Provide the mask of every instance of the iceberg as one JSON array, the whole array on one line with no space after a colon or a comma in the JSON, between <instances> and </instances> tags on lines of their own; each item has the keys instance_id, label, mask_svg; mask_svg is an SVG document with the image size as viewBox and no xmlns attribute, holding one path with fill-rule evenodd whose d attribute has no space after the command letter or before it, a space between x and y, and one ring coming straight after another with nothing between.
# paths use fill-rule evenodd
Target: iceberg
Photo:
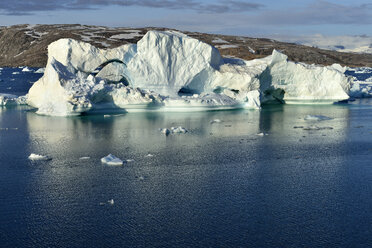
<instances>
[{"instance_id":1,"label":"iceberg","mask_svg":"<svg viewBox=\"0 0 372 248\"><path fill-rule=\"evenodd\" d=\"M282 103L330 103L348 99L352 77L345 76L341 66L325 66L310 65L288 61L287 56L275 50L270 56L249 61L223 58L215 47L181 33L172 31L150 31L136 44L128 44L112 49L99 49L89 44L71 39L61 39L50 44L48 48L48 60L44 74L30 89L27 96L27 103L36 108L38 114L61 116L76 115L98 111L108 111L117 109L128 112L143 111L198 111L203 110L248 108L259 109L263 103L277 102Z\"/></svg>"}]
</instances>

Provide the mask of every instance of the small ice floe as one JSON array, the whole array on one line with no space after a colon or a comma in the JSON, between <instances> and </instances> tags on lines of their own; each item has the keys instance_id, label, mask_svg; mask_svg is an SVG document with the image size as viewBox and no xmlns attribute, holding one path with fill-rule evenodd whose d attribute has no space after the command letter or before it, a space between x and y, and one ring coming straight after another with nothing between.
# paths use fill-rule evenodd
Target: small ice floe
<instances>
[{"instance_id":1,"label":"small ice floe","mask_svg":"<svg viewBox=\"0 0 372 248\"><path fill-rule=\"evenodd\" d=\"M134 159L127 159L126 161L127 163L134 162Z\"/></svg>"},{"instance_id":2,"label":"small ice floe","mask_svg":"<svg viewBox=\"0 0 372 248\"><path fill-rule=\"evenodd\" d=\"M174 133L185 133L188 131L186 129L180 126L178 127L171 127L171 132Z\"/></svg>"},{"instance_id":3,"label":"small ice floe","mask_svg":"<svg viewBox=\"0 0 372 248\"><path fill-rule=\"evenodd\" d=\"M108 118L112 116L113 115L104 115L104 118Z\"/></svg>"},{"instance_id":4,"label":"small ice floe","mask_svg":"<svg viewBox=\"0 0 372 248\"><path fill-rule=\"evenodd\" d=\"M110 154L105 157L101 158L101 162L108 165L116 166L123 165L123 160L122 160L111 154Z\"/></svg>"},{"instance_id":5,"label":"small ice floe","mask_svg":"<svg viewBox=\"0 0 372 248\"><path fill-rule=\"evenodd\" d=\"M262 136L260 137L266 136L269 134L267 133L262 132L255 135L260 136Z\"/></svg>"},{"instance_id":6,"label":"small ice floe","mask_svg":"<svg viewBox=\"0 0 372 248\"><path fill-rule=\"evenodd\" d=\"M179 133L184 133L188 132L187 129L181 126L177 127L171 127L170 129L166 128L160 128L159 131L167 136L170 134Z\"/></svg>"},{"instance_id":7,"label":"small ice floe","mask_svg":"<svg viewBox=\"0 0 372 248\"><path fill-rule=\"evenodd\" d=\"M151 154L148 154L144 157L153 157L155 155Z\"/></svg>"},{"instance_id":8,"label":"small ice floe","mask_svg":"<svg viewBox=\"0 0 372 248\"><path fill-rule=\"evenodd\" d=\"M47 156L37 154L31 153L28 158L28 159L33 161L38 160L42 160L46 161L47 160L51 160L51 158Z\"/></svg>"},{"instance_id":9,"label":"small ice floe","mask_svg":"<svg viewBox=\"0 0 372 248\"><path fill-rule=\"evenodd\" d=\"M25 66L22 70L22 72L31 72L32 70L30 68L26 67Z\"/></svg>"},{"instance_id":10,"label":"small ice floe","mask_svg":"<svg viewBox=\"0 0 372 248\"><path fill-rule=\"evenodd\" d=\"M36 73L44 73L45 72L45 68L39 68L39 69L34 72Z\"/></svg>"},{"instance_id":11,"label":"small ice floe","mask_svg":"<svg viewBox=\"0 0 372 248\"><path fill-rule=\"evenodd\" d=\"M87 156L83 157L78 158L81 160L87 160L91 158Z\"/></svg>"},{"instance_id":12,"label":"small ice floe","mask_svg":"<svg viewBox=\"0 0 372 248\"><path fill-rule=\"evenodd\" d=\"M168 135L170 134L170 130L166 128L163 128L159 129L160 132L167 136Z\"/></svg>"},{"instance_id":13,"label":"small ice floe","mask_svg":"<svg viewBox=\"0 0 372 248\"><path fill-rule=\"evenodd\" d=\"M304 119L304 120L309 121L318 121L329 120L334 119L326 116L320 115L307 115Z\"/></svg>"},{"instance_id":14,"label":"small ice floe","mask_svg":"<svg viewBox=\"0 0 372 248\"><path fill-rule=\"evenodd\" d=\"M20 74L20 72L14 72L11 74L15 75Z\"/></svg>"},{"instance_id":15,"label":"small ice floe","mask_svg":"<svg viewBox=\"0 0 372 248\"><path fill-rule=\"evenodd\" d=\"M321 127L313 125L312 126L304 127L303 130L310 131L326 130L331 130L334 128L332 127Z\"/></svg>"},{"instance_id":16,"label":"small ice floe","mask_svg":"<svg viewBox=\"0 0 372 248\"><path fill-rule=\"evenodd\" d=\"M107 201L110 205L114 205L114 200L112 199Z\"/></svg>"},{"instance_id":17,"label":"small ice floe","mask_svg":"<svg viewBox=\"0 0 372 248\"><path fill-rule=\"evenodd\" d=\"M211 121L210 124L219 123L223 122L219 119L215 119Z\"/></svg>"}]
</instances>

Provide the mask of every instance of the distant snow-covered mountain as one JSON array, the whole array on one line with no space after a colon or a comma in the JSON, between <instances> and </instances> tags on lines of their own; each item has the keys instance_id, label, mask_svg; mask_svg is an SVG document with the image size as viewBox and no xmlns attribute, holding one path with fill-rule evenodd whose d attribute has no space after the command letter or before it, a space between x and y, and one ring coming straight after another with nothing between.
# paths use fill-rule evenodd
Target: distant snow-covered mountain
<instances>
[{"instance_id":1,"label":"distant snow-covered mountain","mask_svg":"<svg viewBox=\"0 0 372 248\"><path fill-rule=\"evenodd\" d=\"M330 50L341 52L355 53L359 53L372 54L372 37L367 35L351 36L327 36L320 34L314 34L316 35L296 36L290 36L276 35L271 38L273 38L281 41L288 42L292 42L298 44Z\"/></svg>"}]
</instances>

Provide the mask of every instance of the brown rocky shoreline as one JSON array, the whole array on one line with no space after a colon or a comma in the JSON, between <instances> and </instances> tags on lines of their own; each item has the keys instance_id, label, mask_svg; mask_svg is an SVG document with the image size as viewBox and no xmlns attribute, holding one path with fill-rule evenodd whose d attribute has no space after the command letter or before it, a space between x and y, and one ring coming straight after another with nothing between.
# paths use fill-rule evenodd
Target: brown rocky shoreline
<instances>
[{"instance_id":1,"label":"brown rocky shoreline","mask_svg":"<svg viewBox=\"0 0 372 248\"><path fill-rule=\"evenodd\" d=\"M57 25L18 25L6 27L0 27L0 67L16 67L20 66L39 67L45 67L47 60L47 46L52 42L62 38L72 38L78 40L87 42L99 48L112 48L129 43L135 43L142 38L145 33L149 30L165 30L165 28L114 28L98 26L91 26L75 24L65 24ZM274 48L288 55L289 59L293 61L313 64L330 65L334 63L338 63L344 66L357 67L372 67L372 54L366 54L346 53L322 49L290 43L281 42L269 39L237 36L218 35L194 32L181 32L212 45L216 46L224 57L235 57L248 60L256 58L260 58L271 54Z\"/></svg>"}]
</instances>

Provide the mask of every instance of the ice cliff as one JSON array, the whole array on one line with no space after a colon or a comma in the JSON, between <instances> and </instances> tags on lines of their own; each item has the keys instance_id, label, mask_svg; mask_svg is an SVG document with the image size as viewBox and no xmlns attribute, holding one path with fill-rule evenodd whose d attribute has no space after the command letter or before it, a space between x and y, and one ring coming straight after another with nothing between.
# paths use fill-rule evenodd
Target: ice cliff
<instances>
[{"instance_id":1,"label":"ice cliff","mask_svg":"<svg viewBox=\"0 0 372 248\"><path fill-rule=\"evenodd\" d=\"M38 109L38 113L48 115L75 115L101 109L121 109L127 111L150 110L166 110L183 111L213 109L248 108L259 108L262 103L272 101L291 103L304 102L333 102L347 99L351 80L336 66L327 67L290 62L284 54L274 50L272 55L265 58L248 61L237 59L223 59L217 49L207 44L177 32L168 32L150 31L136 44L123 45L117 48L105 50L96 48L87 43L80 42L70 39L61 39L48 46L48 62L43 77L32 86L27 96L28 104Z\"/></svg>"}]
</instances>

